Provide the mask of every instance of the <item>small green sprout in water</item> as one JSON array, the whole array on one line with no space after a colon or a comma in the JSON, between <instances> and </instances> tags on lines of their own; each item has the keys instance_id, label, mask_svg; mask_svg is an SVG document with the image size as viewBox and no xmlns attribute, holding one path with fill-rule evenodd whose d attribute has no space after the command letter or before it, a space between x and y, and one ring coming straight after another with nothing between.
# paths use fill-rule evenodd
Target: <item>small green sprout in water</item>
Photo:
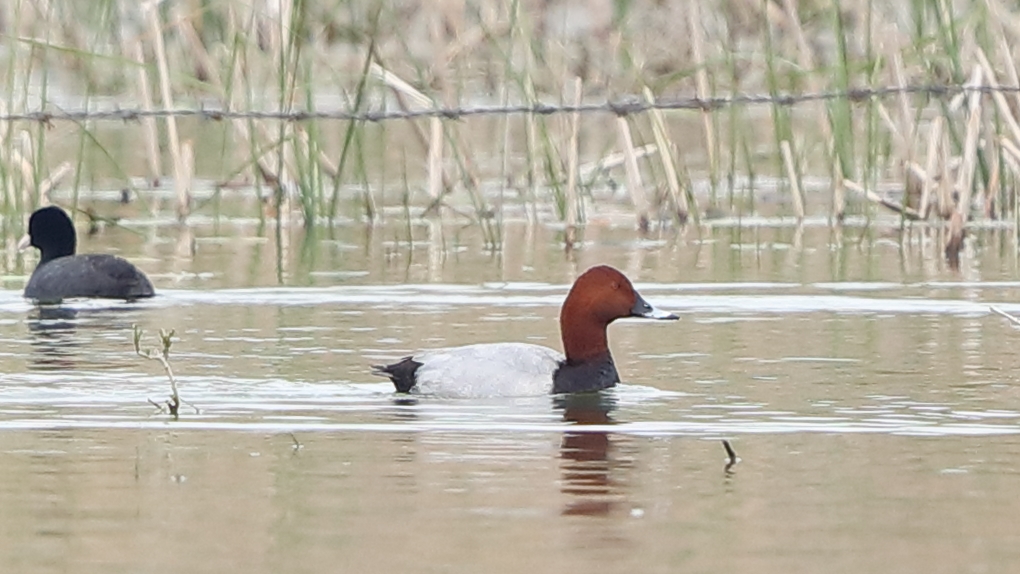
<instances>
[{"instance_id":1,"label":"small green sprout in water","mask_svg":"<svg viewBox=\"0 0 1020 574\"><path fill-rule=\"evenodd\" d=\"M161 343L161 349L150 348L142 351L141 342L143 332L137 324L133 324L133 341L136 354L144 358L158 361L162 365L171 385L171 394L165 404L160 404L150 399L149 402L158 408L162 412L167 412L175 418L179 418L179 407L183 401L180 398L177 383L169 359L169 355L175 333L174 329L168 330L160 329L159 336Z\"/></svg>"}]
</instances>

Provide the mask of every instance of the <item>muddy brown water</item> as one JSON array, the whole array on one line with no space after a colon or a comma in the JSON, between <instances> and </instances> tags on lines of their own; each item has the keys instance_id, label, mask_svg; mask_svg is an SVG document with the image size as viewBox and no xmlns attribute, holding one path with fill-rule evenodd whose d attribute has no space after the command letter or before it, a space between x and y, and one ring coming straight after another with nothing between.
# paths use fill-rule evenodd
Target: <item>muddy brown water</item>
<instances>
[{"instance_id":1,"label":"muddy brown water","mask_svg":"<svg viewBox=\"0 0 1020 574\"><path fill-rule=\"evenodd\" d=\"M841 237L822 227L724 227L639 239L628 225L594 224L573 257L565 257L554 227L508 222L504 250L490 253L477 227L422 225L348 226L306 237L300 230L286 231L282 248L252 221L200 222L187 233L171 226L108 230L82 240L82 251L119 251L149 272L162 295L138 304L77 303L41 313L19 297L27 263L9 256L5 287L0 293L0 572L511 572L531 571L676 572L1002 572L1020 567L1020 390L1020 333L986 309L990 303L1020 314L1015 238L1006 232L976 233L961 271L945 269L926 235L847 229ZM611 263L629 274L648 301L682 315L679 323L620 321L610 328L610 342L625 384L597 399L399 399L368 367L422 347L504 340L529 341L558 347L557 308L575 274L595 263ZM164 400L170 388L158 364L133 355L131 324L145 328L147 347L160 327L177 330L171 358L186 405L178 422L156 413L147 399ZM722 439L730 439L742 462L726 471Z\"/></svg>"}]
</instances>

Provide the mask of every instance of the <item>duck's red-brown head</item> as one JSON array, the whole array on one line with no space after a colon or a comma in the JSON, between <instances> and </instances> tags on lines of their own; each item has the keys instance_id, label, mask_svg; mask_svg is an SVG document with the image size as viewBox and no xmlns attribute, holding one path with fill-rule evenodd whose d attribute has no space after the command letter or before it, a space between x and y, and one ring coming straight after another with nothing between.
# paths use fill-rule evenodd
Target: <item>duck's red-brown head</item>
<instances>
[{"instance_id":1,"label":"duck's red-brown head","mask_svg":"<svg viewBox=\"0 0 1020 574\"><path fill-rule=\"evenodd\" d=\"M676 315L657 310L645 301L634 289L629 279L613 267L603 265L591 268L578 277L571 289L561 309L560 322L565 355L569 363L585 362L608 353L606 329L610 323L619 318L632 317L672 320L679 319Z\"/></svg>"}]
</instances>

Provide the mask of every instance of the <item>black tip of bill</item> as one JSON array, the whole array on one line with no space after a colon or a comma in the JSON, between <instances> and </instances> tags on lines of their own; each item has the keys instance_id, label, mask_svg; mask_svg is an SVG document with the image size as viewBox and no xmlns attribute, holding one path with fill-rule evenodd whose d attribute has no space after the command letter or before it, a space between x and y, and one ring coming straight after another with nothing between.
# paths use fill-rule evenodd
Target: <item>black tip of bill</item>
<instances>
[{"instance_id":1,"label":"black tip of bill","mask_svg":"<svg viewBox=\"0 0 1020 574\"><path fill-rule=\"evenodd\" d=\"M660 320L679 320L678 316L672 313L667 312L654 307L646 301L638 294L631 312L632 316Z\"/></svg>"}]
</instances>

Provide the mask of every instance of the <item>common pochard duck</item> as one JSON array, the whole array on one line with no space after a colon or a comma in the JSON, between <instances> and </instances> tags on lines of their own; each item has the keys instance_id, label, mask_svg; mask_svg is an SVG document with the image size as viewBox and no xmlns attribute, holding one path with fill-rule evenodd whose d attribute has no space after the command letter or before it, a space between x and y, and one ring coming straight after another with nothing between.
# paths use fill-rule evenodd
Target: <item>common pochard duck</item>
<instances>
[{"instance_id":1,"label":"common pochard duck","mask_svg":"<svg viewBox=\"0 0 1020 574\"><path fill-rule=\"evenodd\" d=\"M522 396L596 391L612 387L620 381L607 341L607 326L618 318L635 317L663 320L677 320L678 316L654 308L638 294L627 277L613 267L603 265L590 268L575 280L561 308L560 323L564 354L544 346L515 342L478 344L423 351L393 364L373 367L373 373L389 377L398 391L450 396Z\"/></svg>"}]
</instances>

